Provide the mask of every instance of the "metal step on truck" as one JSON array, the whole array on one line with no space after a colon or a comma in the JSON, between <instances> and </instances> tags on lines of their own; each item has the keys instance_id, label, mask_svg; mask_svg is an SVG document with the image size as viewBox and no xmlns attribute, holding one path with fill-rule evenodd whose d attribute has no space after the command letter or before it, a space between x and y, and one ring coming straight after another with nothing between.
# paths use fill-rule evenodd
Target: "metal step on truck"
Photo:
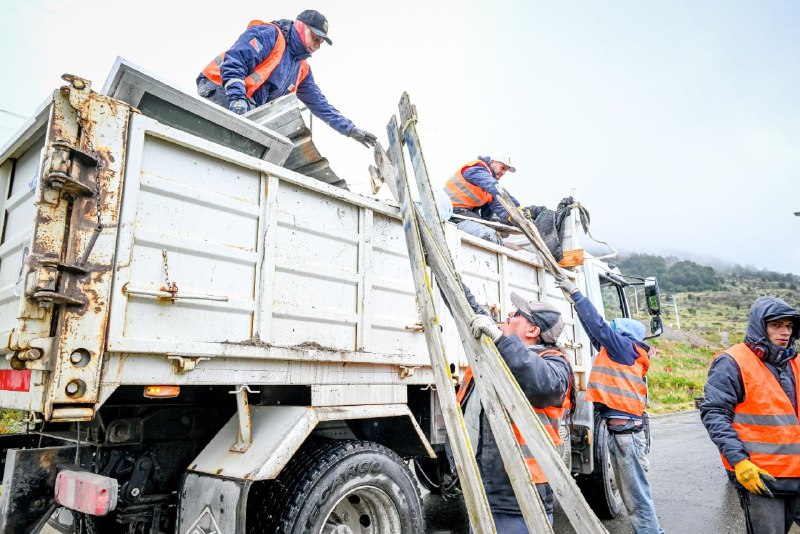
<instances>
[{"instance_id":1,"label":"metal step on truck","mask_svg":"<svg viewBox=\"0 0 800 534\"><path fill-rule=\"evenodd\" d=\"M240 118L119 59L101 93L93 92L89 81L70 75L0 152L0 350L0 407L26 412L27 432L0 436L3 471L0 514L1 532L356 533L425 532L419 485L436 492L436 459L442 455L445 433L417 306L399 211L396 206L348 191L314 146L301 107L292 95ZM447 223L446 236L463 278L481 304L504 315L511 310L510 291L556 304L567 323L561 342L571 360L581 400L594 356L587 336L536 254L498 246L463 233ZM611 471L590 403L579 402L564 455L593 506L606 516L619 513L622 506ZM612 266L588 255L578 270L580 287L607 317L630 316L631 285L643 285L658 330L658 294L656 281L627 280ZM455 376L467 365L456 330L440 301L448 357ZM563 248L578 249L580 234L575 213L568 218Z\"/></svg>"}]
</instances>

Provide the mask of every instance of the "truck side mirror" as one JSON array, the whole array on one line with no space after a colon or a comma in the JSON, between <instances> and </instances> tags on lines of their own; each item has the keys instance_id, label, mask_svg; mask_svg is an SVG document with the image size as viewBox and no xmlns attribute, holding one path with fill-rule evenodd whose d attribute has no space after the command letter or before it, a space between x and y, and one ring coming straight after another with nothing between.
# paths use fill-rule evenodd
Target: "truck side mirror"
<instances>
[{"instance_id":1,"label":"truck side mirror","mask_svg":"<svg viewBox=\"0 0 800 534\"><path fill-rule=\"evenodd\" d=\"M648 313L653 316L657 316L661 314L660 295L657 279L653 277L647 277L644 282L644 287L645 297Z\"/></svg>"},{"instance_id":2,"label":"truck side mirror","mask_svg":"<svg viewBox=\"0 0 800 534\"><path fill-rule=\"evenodd\" d=\"M661 335L663 331L663 324L662 319L660 315L653 315L650 319L650 327L651 335L647 337L656 337Z\"/></svg>"}]
</instances>

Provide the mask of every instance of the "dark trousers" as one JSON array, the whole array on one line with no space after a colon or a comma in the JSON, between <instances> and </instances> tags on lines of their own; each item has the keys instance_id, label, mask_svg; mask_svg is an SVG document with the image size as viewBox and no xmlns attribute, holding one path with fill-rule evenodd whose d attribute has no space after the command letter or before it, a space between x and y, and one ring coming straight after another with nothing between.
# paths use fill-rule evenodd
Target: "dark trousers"
<instances>
[{"instance_id":1,"label":"dark trousers","mask_svg":"<svg viewBox=\"0 0 800 534\"><path fill-rule=\"evenodd\" d=\"M787 534L794 523L800 524L800 496L786 497L777 496L773 498L762 497L751 493L741 488L737 488L739 493L740 503L744 511L747 534Z\"/></svg>"},{"instance_id":2,"label":"dark trousers","mask_svg":"<svg viewBox=\"0 0 800 534\"><path fill-rule=\"evenodd\" d=\"M498 534L529 534L529 531L522 515L492 511L492 514ZM537 483L536 486L551 525L554 523L554 511L555 501L554 494L549 484L545 483ZM471 527L470 532L474 534L474 530Z\"/></svg>"}]
</instances>

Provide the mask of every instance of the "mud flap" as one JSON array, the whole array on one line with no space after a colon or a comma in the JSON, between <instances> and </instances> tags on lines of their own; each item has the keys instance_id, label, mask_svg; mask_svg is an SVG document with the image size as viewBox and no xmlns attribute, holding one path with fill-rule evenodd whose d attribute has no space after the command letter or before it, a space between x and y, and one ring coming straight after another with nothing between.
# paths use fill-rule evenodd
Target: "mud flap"
<instances>
[{"instance_id":1,"label":"mud flap","mask_svg":"<svg viewBox=\"0 0 800 534\"><path fill-rule=\"evenodd\" d=\"M246 496L252 481L232 480L196 473L187 473L183 479L178 517L178 525L176 530L179 534L201 532L208 534L219 534L245 531Z\"/></svg>"},{"instance_id":2,"label":"mud flap","mask_svg":"<svg viewBox=\"0 0 800 534\"><path fill-rule=\"evenodd\" d=\"M0 443L2 450L7 448L0 500L0 532L9 533L27 533L51 511L55 505L54 496L54 485L58 466L72 462L75 456L75 446L65 446L25 449L12 447L32 446L38 443L38 436L28 435L4 436Z\"/></svg>"}]
</instances>

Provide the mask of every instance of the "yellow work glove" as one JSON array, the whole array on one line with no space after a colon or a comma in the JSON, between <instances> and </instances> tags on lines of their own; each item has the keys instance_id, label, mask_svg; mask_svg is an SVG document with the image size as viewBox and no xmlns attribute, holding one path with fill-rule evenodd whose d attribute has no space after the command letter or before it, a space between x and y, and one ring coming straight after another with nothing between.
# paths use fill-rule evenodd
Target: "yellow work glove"
<instances>
[{"instance_id":1,"label":"yellow work glove","mask_svg":"<svg viewBox=\"0 0 800 534\"><path fill-rule=\"evenodd\" d=\"M775 480L773 476L765 470L760 468L749 460L746 459L739 462L734 466L736 477L741 485L750 492L760 496L772 498L774 496L769 489L764 483L764 480Z\"/></svg>"}]
</instances>

